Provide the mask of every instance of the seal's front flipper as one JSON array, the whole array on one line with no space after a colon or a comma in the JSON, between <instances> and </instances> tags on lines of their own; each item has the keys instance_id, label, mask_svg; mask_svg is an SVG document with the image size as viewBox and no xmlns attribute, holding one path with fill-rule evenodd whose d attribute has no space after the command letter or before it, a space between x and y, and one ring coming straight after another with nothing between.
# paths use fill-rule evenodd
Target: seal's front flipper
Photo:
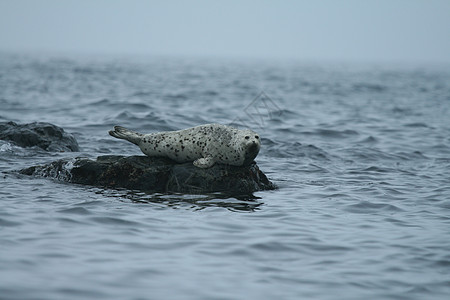
<instances>
[{"instance_id":1,"label":"seal's front flipper","mask_svg":"<svg viewBox=\"0 0 450 300\"><path fill-rule=\"evenodd\" d=\"M215 162L213 158L211 157L207 157L205 158L200 158L196 160L193 162L194 166L201 168L209 168L213 166Z\"/></svg>"}]
</instances>

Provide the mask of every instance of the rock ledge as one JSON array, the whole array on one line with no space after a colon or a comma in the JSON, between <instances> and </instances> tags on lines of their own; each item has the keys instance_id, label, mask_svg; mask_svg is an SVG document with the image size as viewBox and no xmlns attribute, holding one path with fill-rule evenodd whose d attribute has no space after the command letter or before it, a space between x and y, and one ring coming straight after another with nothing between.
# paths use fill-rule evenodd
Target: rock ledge
<instances>
[{"instance_id":1,"label":"rock ledge","mask_svg":"<svg viewBox=\"0 0 450 300\"><path fill-rule=\"evenodd\" d=\"M194 166L190 163L178 164L168 159L144 156L100 156L95 161L87 158L62 159L43 166L35 166L21 170L21 174L53 178L63 181L80 184L111 188L124 188L149 192L168 192L195 193L223 192L244 194L262 190L271 190L277 188L259 168L255 162L248 166L240 167L225 165L216 165L208 169L201 169Z\"/></svg>"}]
</instances>

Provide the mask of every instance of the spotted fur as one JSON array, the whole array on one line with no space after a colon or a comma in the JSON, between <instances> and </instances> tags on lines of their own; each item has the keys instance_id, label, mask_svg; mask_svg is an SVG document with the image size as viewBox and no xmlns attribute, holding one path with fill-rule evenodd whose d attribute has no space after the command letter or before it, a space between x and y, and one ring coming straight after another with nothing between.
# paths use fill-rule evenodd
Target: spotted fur
<instances>
[{"instance_id":1,"label":"spotted fur","mask_svg":"<svg viewBox=\"0 0 450 300\"><path fill-rule=\"evenodd\" d=\"M113 131L109 131L109 134L114 137L127 140L139 146L142 152L149 156L167 157L179 163L192 162L196 166L202 168L208 168L217 163L239 166L250 164L257 155L260 149L261 142L258 134L250 130L241 130L228 126L217 124L206 124L184 130L142 134L132 131L120 126L115 126Z\"/></svg>"}]
</instances>

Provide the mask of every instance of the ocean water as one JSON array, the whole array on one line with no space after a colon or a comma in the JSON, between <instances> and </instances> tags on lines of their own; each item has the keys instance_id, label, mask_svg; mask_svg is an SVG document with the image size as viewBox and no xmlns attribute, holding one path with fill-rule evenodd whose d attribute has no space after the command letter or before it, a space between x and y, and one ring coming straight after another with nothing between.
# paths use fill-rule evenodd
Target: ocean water
<instances>
[{"instance_id":1,"label":"ocean water","mask_svg":"<svg viewBox=\"0 0 450 300\"><path fill-rule=\"evenodd\" d=\"M300 62L158 57L115 57L30 55L1 53L0 58L0 121L30 122L43 121L59 125L77 137L81 152L53 153L34 148L22 148L0 140L0 299L351 299L448 299L450 290L450 66L409 64L305 63ZM106 132L116 124L142 132L183 129L205 123L219 123L251 128L262 136L262 149L256 160L260 168L280 189L258 192L244 199L222 195L146 194L137 191L104 189L18 175L12 171L66 157L141 154L135 145L111 138Z\"/></svg>"}]
</instances>

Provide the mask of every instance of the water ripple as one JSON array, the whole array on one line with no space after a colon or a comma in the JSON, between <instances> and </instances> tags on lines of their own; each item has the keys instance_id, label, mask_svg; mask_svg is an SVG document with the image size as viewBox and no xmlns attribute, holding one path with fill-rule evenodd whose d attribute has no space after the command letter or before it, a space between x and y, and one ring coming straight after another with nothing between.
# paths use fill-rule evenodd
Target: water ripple
<instances>
[{"instance_id":1,"label":"water ripple","mask_svg":"<svg viewBox=\"0 0 450 300\"><path fill-rule=\"evenodd\" d=\"M358 203L349 205L345 208L346 211L354 213L370 213L387 211L388 212L399 212L403 211L403 210L396 206L391 204L381 203L375 203L368 201L359 201Z\"/></svg>"}]
</instances>

